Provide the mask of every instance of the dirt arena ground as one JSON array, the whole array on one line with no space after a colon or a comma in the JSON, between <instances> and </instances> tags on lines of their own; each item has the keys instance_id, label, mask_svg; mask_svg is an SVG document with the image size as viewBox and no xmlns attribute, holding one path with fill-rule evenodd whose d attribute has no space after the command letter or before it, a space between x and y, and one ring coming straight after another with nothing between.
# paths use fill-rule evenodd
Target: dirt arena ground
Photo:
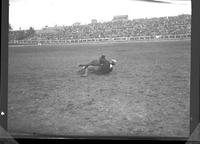
<instances>
[{"instance_id":1,"label":"dirt arena ground","mask_svg":"<svg viewBox=\"0 0 200 144\"><path fill-rule=\"evenodd\" d=\"M8 95L8 128L10 132L19 133L31 133L55 135L72 135L105 136L153 136L176 137L185 137L189 136L190 77L190 40L186 41L144 42L122 43L90 44L76 45L38 46L13 47L9 47L9 79L8 84L9 88ZM113 72L108 75L101 75L90 74L85 78L81 77L77 72L79 69L78 65L89 61L98 58L103 52L108 59L114 58L118 60L117 64L114 68Z\"/></svg>"}]
</instances>

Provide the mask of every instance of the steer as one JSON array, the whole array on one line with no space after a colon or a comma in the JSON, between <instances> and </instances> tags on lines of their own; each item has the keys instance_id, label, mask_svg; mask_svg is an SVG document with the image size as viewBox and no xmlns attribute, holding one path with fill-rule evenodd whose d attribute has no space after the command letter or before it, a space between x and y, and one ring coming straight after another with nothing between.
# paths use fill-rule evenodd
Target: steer
<instances>
[{"instance_id":1,"label":"steer","mask_svg":"<svg viewBox=\"0 0 200 144\"><path fill-rule=\"evenodd\" d=\"M93 60L90 62L86 64L80 64L79 66L83 68L78 72L80 72L84 73L80 76L84 77L88 76L88 69L91 72L98 74L105 74L110 73L113 69L113 65L115 65L117 61L114 59L111 60L111 62L107 60L106 59L104 55L102 55L99 59L95 60Z\"/></svg>"}]
</instances>

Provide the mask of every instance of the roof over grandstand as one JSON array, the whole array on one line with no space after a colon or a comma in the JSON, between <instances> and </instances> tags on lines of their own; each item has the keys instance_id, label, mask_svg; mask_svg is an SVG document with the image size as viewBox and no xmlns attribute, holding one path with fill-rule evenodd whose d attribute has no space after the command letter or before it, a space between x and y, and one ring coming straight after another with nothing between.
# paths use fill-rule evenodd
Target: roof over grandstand
<instances>
[{"instance_id":1,"label":"roof over grandstand","mask_svg":"<svg viewBox=\"0 0 200 144\"><path fill-rule=\"evenodd\" d=\"M87 24L91 23L91 20L94 19L101 22L112 21L113 16L120 15L127 15L130 20L138 18L163 17L161 16L174 16L182 14L191 14L191 1L187 0L154 0L148 0L152 2L146 2L147 0L94 0L59 0L10 0L9 13L9 22L14 30L20 29L27 29L30 27L34 27L34 29L43 29L47 24L50 28L56 25L62 26L65 25L71 25L76 22L80 22L82 24Z\"/></svg>"},{"instance_id":2,"label":"roof over grandstand","mask_svg":"<svg viewBox=\"0 0 200 144\"><path fill-rule=\"evenodd\" d=\"M56 34L58 32L56 28L57 27L47 27L49 28L44 28L35 32L38 34L47 33L51 33Z\"/></svg>"}]
</instances>

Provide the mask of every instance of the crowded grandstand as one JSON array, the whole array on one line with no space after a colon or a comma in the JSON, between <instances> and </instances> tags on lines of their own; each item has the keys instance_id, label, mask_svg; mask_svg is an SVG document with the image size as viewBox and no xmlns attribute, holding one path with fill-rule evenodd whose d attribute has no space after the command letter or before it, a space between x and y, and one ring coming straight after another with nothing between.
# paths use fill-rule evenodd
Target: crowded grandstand
<instances>
[{"instance_id":1,"label":"crowded grandstand","mask_svg":"<svg viewBox=\"0 0 200 144\"><path fill-rule=\"evenodd\" d=\"M110 39L125 38L131 40L131 38L140 37L145 37L153 39L167 36L172 38L178 35L182 35L186 37L190 37L191 31L191 15L185 15L185 14L177 16L162 17L156 18L145 18L129 20L127 15L121 16L115 16L112 21L106 22L99 22L93 18L90 24L83 25L78 22L70 26L58 26L50 27L46 26L40 30L36 30L30 29L33 31L27 30L20 30L16 31L12 30L9 31L9 39L10 43L15 42L19 40L34 41L51 41L56 40L68 42L74 42L95 41L100 39L106 40Z\"/></svg>"}]
</instances>

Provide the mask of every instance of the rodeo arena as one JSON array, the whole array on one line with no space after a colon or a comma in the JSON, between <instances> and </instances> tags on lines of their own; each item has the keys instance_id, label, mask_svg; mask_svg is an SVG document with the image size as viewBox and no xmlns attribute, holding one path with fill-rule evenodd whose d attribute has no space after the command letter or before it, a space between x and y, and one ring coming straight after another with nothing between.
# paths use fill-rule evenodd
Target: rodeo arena
<instances>
[{"instance_id":1,"label":"rodeo arena","mask_svg":"<svg viewBox=\"0 0 200 144\"><path fill-rule=\"evenodd\" d=\"M178 137L189 137L190 80L191 24L191 15L183 14L177 16L159 17L151 18L129 19L128 15L120 15L114 16L112 20L105 22L101 22L93 18L90 23L84 25L78 22L70 26L59 26L49 27L48 25L36 30L32 28L25 30L15 30L9 29L9 78L8 83L9 87L8 108L9 116L8 120L10 132L17 133L31 133L54 135L63 135L114 136L145 136Z\"/></svg>"}]
</instances>

